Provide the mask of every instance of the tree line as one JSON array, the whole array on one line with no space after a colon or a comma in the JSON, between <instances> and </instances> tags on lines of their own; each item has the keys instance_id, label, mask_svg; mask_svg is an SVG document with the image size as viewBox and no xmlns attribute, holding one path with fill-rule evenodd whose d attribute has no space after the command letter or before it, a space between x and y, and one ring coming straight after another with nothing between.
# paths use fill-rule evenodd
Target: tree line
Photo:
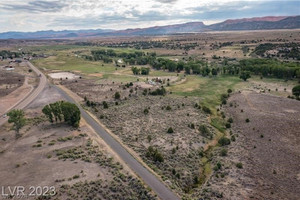
<instances>
[{"instance_id":1,"label":"tree line","mask_svg":"<svg viewBox=\"0 0 300 200\"><path fill-rule=\"evenodd\" d=\"M0 57L2 57L2 59L6 59L8 58L12 59L17 57L21 57L22 55L21 53L8 51L7 50L4 50L0 51Z\"/></svg>"},{"instance_id":2,"label":"tree line","mask_svg":"<svg viewBox=\"0 0 300 200\"><path fill-rule=\"evenodd\" d=\"M256 75L260 75L264 77L272 77L290 79L295 77L300 78L300 64L295 62L281 62L276 60L268 59L247 59L239 61L239 65L240 69L244 71L248 71Z\"/></svg>"},{"instance_id":3,"label":"tree line","mask_svg":"<svg viewBox=\"0 0 300 200\"><path fill-rule=\"evenodd\" d=\"M244 72L246 71L250 73L255 75L259 75L263 77L274 77L278 78L291 79L296 77L300 79L300 64L297 62L283 62L273 59L263 59L259 58L253 59L245 59L238 62L234 61L229 63L225 58L222 64L217 64L214 62L209 65L209 63L198 60L193 60L191 59L187 61L184 60L176 61L164 58L157 58L155 53L147 53L140 51L133 52L127 53L126 52L118 53L111 49L107 50L100 50L92 51L92 60L102 60L106 57L112 61L112 57L118 57L122 58L127 63L133 65L149 65L157 70L167 70L170 72L179 72L183 71L187 74L195 74L199 75L206 76L210 75L215 76L221 73L223 74L236 75L243 75L243 77L246 77ZM134 74L142 74L146 75L150 73L147 68L146 69L133 67L132 70Z\"/></svg>"},{"instance_id":4,"label":"tree line","mask_svg":"<svg viewBox=\"0 0 300 200\"><path fill-rule=\"evenodd\" d=\"M75 104L63 101L58 101L45 106L44 107L42 110L43 114L44 113L51 123L64 121L70 125L74 127L78 127L79 126L80 118L80 111L78 107Z\"/></svg>"}]
</instances>

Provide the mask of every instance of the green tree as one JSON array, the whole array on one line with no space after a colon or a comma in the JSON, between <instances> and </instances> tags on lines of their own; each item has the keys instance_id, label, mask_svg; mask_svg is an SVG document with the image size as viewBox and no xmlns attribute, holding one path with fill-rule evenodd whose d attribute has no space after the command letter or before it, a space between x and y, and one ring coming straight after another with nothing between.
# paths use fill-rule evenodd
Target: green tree
<instances>
[{"instance_id":1,"label":"green tree","mask_svg":"<svg viewBox=\"0 0 300 200\"><path fill-rule=\"evenodd\" d=\"M7 114L9 117L8 121L9 123L13 123L13 128L16 132L16 136L20 135L19 134L19 130L25 125L26 121L25 115L23 110L16 109L11 111Z\"/></svg>"},{"instance_id":2,"label":"green tree","mask_svg":"<svg viewBox=\"0 0 300 200\"><path fill-rule=\"evenodd\" d=\"M77 127L79 126L80 118L80 111L78 107L75 104L67 102L61 101L59 101L45 106L44 107L42 110L42 111L48 118L51 123L55 122L54 121L53 118L55 118L56 123L58 120L60 121L64 120L66 122L70 125Z\"/></svg>"},{"instance_id":3,"label":"green tree","mask_svg":"<svg viewBox=\"0 0 300 200\"><path fill-rule=\"evenodd\" d=\"M183 61L179 61L177 64L177 71L179 72L183 70L184 69L184 65L185 65Z\"/></svg>"},{"instance_id":4,"label":"green tree","mask_svg":"<svg viewBox=\"0 0 300 200\"><path fill-rule=\"evenodd\" d=\"M59 119L60 123L62 120L62 114L61 105L63 101L57 101L57 102L50 104L49 105L54 116L56 123Z\"/></svg>"},{"instance_id":5,"label":"green tree","mask_svg":"<svg viewBox=\"0 0 300 200\"><path fill-rule=\"evenodd\" d=\"M294 87L293 86L292 91L293 95L296 95L294 96L299 97L300 95L300 85L298 85Z\"/></svg>"},{"instance_id":6,"label":"green tree","mask_svg":"<svg viewBox=\"0 0 300 200\"><path fill-rule=\"evenodd\" d=\"M81 116L80 114L81 114L79 109L75 104L67 102L62 102L61 107L62 112L64 117L65 122L66 122L74 127L78 127L79 125L80 120Z\"/></svg>"},{"instance_id":7,"label":"green tree","mask_svg":"<svg viewBox=\"0 0 300 200\"><path fill-rule=\"evenodd\" d=\"M141 69L136 67L133 67L131 68L134 75L136 75L140 74Z\"/></svg>"},{"instance_id":8,"label":"green tree","mask_svg":"<svg viewBox=\"0 0 300 200\"><path fill-rule=\"evenodd\" d=\"M189 65L185 65L184 70L185 68L185 73L188 74L190 74L191 70L191 67Z\"/></svg>"},{"instance_id":9,"label":"green tree","mask_svg":"<svg viewBox=\"0 0 300 200\"><path fill-rule=\"evenodd\" d=\"M148 75L150 71L150 68L146 67L142 67L141 70L141 74L144 75Z\"/></svg>"},{"instance_id":10,"label":"green tree","mask_svg":"<svg viewBox=\"0 0 300 200\"><path fill-rule=\"evenodd\" d=\"M48 105L44 106L44 108L42 110L42 112L47 116L45 117L49 117L48 118L51 123L55 122L53 120L52 110L50 106Z\"/></svg>"},{"instance_id":11,"label":"green tree","mask_svg":"<svg viewBox=\"0 0 300 200\"><path fill-rule=\"evenodd\" d=\"M248 71L243 71L242 73L241 71L240 79L244 80L245 81L249 78L251 78L250 72Z\"/></svg>"},{"instance_id":12,"label":"green tree","mask_svg":"<svg viewBox=\"0 0 300 200\"><path fill-rule=\"evenodd\" d=\"M230 143L230 139L227 138L223 136L224 137L221 137L218 141L218 143L222 146L229 145Z\"/></svg>"},{"instance_id":13,"label":"green tree","mask_svg":"<svg viewBox=\"0 0 300 200\"><path fill-rule=\"evenodd\" d=\"M218 72L217 73L217 69L213 68L212 67L212 71L211 71L213 76L216 76Z\"/></svg>"}]
</instances>

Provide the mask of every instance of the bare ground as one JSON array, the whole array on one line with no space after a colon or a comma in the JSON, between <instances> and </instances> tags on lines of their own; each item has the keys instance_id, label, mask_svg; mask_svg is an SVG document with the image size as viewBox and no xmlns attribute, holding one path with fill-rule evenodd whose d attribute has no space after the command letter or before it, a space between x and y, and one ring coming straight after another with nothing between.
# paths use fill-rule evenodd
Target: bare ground
<instances>
[{"instance_id":1,"label":"bare ground","mask_svg":"<svg viewBox=\"0 0 300 200\"><path fill-rule=\"evenodd\" d=\"M22 137L16 139L14 131L10 130L11 126L6 124L0 128L0 178L1 186L23 186L28 189L31 186L55 186L57 194L53 199L84 199L97 197L101 199L155 199L151 192L148 191L141 182L122 162L111 150L90 128L82 119L79 129L74 129L63 123L51 124L42 116L41 111L43 105L62 99L54 88L45 88L42 94L29 107L26 111L26 116L29 117L27 124L21 131Z\"/></svg>"},{"instance_id":2,"label":"bare ground","mask_svg":"<svg viewBox=\"0 0 300 200\"><path fill-rule=\"evenodd\" d=\"M158 173L165 182L173 188L185 195L194 187L194 177L201 177L201 169L203 165L200 154L206 145L215 134L215 130L208 123L207 116L199 108L195 108L195 103L199 104L199 98L193 98L175 97L170 95L164 96L160 96L142 95L144 88L135 83L129 87L107 81L103 81L100 83L93 83L87 80L81 80L77 82L64 81L64 85L82 97L87 97L88 100L97 103L94 108L89 108L100 120L105 126L121 139L124 144L136 152L152 169ZM163 155L164 161L160 162L154 161L152 157L147 156L147 152L150 146L157 150ZM198 129L200 125L205 125L208 129L210 134L203 136ZM117 90L121 95L121 100L115 100L113 97ZM110 108L104 109L101 101L107 101ZM171 126L175 133L166 133ZM149 113L144 113L146 108ZM192 123L196 128L191 128ZM130 94L130 90L135 91ZM153 91L155 87L150 89ZM166 107L170 107L169 111Z\"/></svg>"},{"instance_id":3,"label":"bare ground","mask_svg":"<svg viewBox=\"0 0 300 200\"><path fill-rule=\"evenodd\" d=\"M244 91L241 93L237 93L231 96L229 100L234 106L227 106L225 109L229 116L233 117L233 134L237 139L235 143L229 146L228 157L224 157L221 161L224 165L222 172L225 174L225 178L212 177L210 181L210 185L206 185L212 197L217 197L213 194L222 194L224 199L298 199L300 194L300 174L300 149L299 145L300 139L300 102L295 100L248 91ZM241 170L234 165L240 161L243 165ZM246 123L247 117L251 122Z\"/></svg>"}]
</instances>

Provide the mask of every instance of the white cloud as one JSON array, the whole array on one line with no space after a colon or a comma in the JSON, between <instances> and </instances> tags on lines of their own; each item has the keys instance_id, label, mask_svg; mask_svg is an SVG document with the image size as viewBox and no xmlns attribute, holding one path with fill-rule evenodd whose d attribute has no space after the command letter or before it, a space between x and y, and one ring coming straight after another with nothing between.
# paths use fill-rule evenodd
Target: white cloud
<instances>
[{"instance_id":1,"label":"white cloud","mask_svg":"<svg viewBox=\"0 0 300 200\"><path fill-rule=\"evenodd\" d=\"M266 12L266 15L277 15L285 12L292 15L299 14L296 7L291 6L287 12L283 10L282 6L294 1L272 1L265 0L261 1L255 0L242 1L230 0L213 0L209 1L193 0L92 0L0 0L0 32L15 30L29 31L50 29L59 30L63 29L100 28L112 28L117 29L131 27L142 27L156 25L164 25L170 23L178 23L192 21L201 21L208 22L219 21L229 18L236 18L261 15ZM269 2L268 6L257 6L267 2ZM275 2L281 2L277 7Z\"/></svg>"}]
</instances>

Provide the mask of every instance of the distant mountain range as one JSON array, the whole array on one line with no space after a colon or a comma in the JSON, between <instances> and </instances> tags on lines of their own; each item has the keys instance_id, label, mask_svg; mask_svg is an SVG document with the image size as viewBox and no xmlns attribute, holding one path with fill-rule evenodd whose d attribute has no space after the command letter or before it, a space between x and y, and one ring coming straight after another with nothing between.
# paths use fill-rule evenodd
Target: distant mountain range
<instances>
[{"instance_id":1,"label":"distant mountain range","mask_svg":"<svg viewBox=\"0 0 300 200\"><path fill-rule=\"evenodd\" d=\"M202 22L192 22L181 24L162 26L158 26L146 28L143 28L120 30L98 29L94 30L73 30L55 31L51 30L47 31L27 32L10 32L0 33L0 39L31 39L72 38L94 37L109 36L129 36L152 35L163 35L183 33L189 33L213 31L227 31L250 30L260 30L283 29L296 29L300 28L300 16L270 16L266 17L245 18L241 19L227 20L223 22L210 25L206 25Z\"/></svg>"}]
</instances>

